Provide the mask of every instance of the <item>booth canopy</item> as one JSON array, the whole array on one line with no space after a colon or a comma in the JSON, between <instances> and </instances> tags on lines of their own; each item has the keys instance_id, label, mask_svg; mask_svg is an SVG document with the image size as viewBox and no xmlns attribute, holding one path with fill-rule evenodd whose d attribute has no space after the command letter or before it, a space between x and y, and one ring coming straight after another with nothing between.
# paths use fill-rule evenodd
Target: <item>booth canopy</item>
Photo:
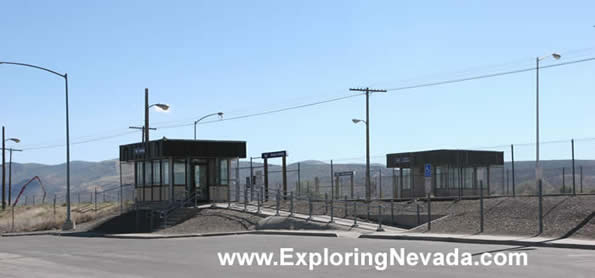
<instances>
[{"instance_id":1,"label":"booth canopy","mask_svg":"<svg viewBox=\"0 0 595 278\"><path fill-rule=\"evenodd\" d=\"M494 151L457 150L430 150L432 151L411 152L387 154L387 168L412 168L423 167L424 164L439 165L451 165L461 167L478 167L494 165L503 165L504 161L503 157L505 153Z\"/></svg>"},{"instance_id":2,"label":"booth canopy","mask_svg":"<svg viewBox=\"0 0 595 278\"><path fill-rule=\"evenodd\" d=\"M215 158L246 158L246 141L227 141L205 140L191 140L169 139L164 139L149 141L148 146L149 150L148 159L157 159L169 157L192 157ZM145 155L146 143L137 143L120 146L120 161L127 161L144 160L148 158Z\"/></svg>"}]
</instances>

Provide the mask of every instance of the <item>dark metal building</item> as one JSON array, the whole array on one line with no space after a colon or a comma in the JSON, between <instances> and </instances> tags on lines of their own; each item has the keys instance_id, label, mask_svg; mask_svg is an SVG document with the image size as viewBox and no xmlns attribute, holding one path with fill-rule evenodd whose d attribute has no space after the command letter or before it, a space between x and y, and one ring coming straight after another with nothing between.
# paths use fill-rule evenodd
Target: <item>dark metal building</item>
<instances>
[{"instance_id":1,"label":"dark metal building","mask_svg":"<svg viewBox=\"0 0 595 278\"><path fill-rule=\"evenodd\" d=\"M137 202L169 202L194 198L201 201L223 201L229 199L230 181L230 161L246 157L246 142L242 141L181 140L174 140L164 139L125 145L120 145L120 162L134 163L135 198Z\"/></svg>"},{"instance_id":2,"label":"dark metal building","mask_svg":"<svg viewBox=\"0 0 595 278\"><path fill-rule=\"evenodd\" d=\"M480 181L484 183L484 193L489 194L490 182L490 169L494 167L500 167L504 165L503 152L489 151L459 150L433 150L429 151L387 154L387 168L399 168L399 186L397 195L401 198L416 197L422 197L429 193L434 196L458 196L479 195ZM426 173L425 165L430 165L430 173Z\"/></svg>"}]
</instances>

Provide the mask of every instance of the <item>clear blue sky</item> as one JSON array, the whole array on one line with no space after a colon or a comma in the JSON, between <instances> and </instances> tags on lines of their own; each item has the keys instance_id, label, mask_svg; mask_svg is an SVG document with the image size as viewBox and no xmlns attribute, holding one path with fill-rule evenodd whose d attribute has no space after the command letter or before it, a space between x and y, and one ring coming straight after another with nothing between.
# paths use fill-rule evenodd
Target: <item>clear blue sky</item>
<instances>
[{"instance_id":1,"label":"clear blue sky","mask_svg":"<svg viewBox=\"0 0 595 278\"><path fill-rule=\"evenodd\" d=\"M0 60L38 64L69 74L71 98L71 136L73 142L130 132L128 125L142 125L144 88L149 88L151 101L170 103L170 113L151 112L152 126L184 125L207 113L223 111L228 118L353 94L347 88L365 86L389 88L534 66L535 57L556 51L564 55L560 62L595 56L595 3L591 1L410 1L210 1L3 1L0 5ZM535 141L535 84L534 71L503 77L375 95L371 100L371 126L372 154L440 148L469 148ZM289 150L290 160L356 158L365 156L364 125L353 125L350 119L365 117L364 97L358 97L287 112L199 126L199 137L205 139L247 140L249 156L280 149ZM16 162L64 163L64 110L63 81L58 77L28 68L0 65L1 124L6 125L8 137L19 136L26 151L15 155ZM595 62L542 70L542 141L594 137ZM140 132L72 146L72 159L94 161L117 158L119 145L139 141ZM152 138L192 138L192 125L177 128L164 128L152 133ZM544 146L544 159L564 157L569 153L569 143ZM579 143L579 158L594 158L595 141ZM519 147L519 158L533 159L533 146ZM550 59L542 61L544 65L557 62ZM59 145L38 149L30 148Z\"/></svg>"}]
</instances>

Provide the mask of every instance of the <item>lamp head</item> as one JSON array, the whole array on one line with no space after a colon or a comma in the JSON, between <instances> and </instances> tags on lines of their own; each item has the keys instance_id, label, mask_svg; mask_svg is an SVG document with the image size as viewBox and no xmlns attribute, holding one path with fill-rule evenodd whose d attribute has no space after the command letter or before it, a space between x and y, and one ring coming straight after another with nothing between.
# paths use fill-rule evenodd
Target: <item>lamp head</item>
<instances>
[{"instance_id":1,"label":"lamp head","mask_svg":"<svg viewBox=\"0 0 595 278\"><path fill-rule=\"evenodd\" d=\"M352 119L352 122L355 124L359 123L361 120L357 119Z\"/></svg>"},{"instance_id":2,"label":"lamp head","mask_svg":"<svg viewBox=\"0 0 595 278\"><path fill-rule=\"evenodd\" d=\"M559 60L561 57L561 55L557 53L553 53L552 56L554 59Z\"/></svg>"},{"instance_id":3,"label":"lamp head","mask_svg":"<svg viewBox=\"0 0 595 278\"><path fill-rule=\"evenodd\" d=\"M170 107L170 106L166 104L162 104L158 103L160 104L154 104L156 107L163 111L168 111Z\"/></svg>"},{"instance_id":4,"label":"lamp head","mask_svg":"<svg viewBox=\"0 0 595 278\"><path fill-rule=\"evenodd\" d=\"M218 112L217 115L221 118L223 118L224 113L222 112Z\"/></svg>"},{"instance_id":5,"label":"lamp head","mask_svg":"<svg viewBox=\"0 0 595 278\"><path fill-rule=\"evenodd\" d=\"M21 140L17 138L9 138L5 140L8 141L12 141L16 143L20 143Z\"/></svg>"}]
</instances>

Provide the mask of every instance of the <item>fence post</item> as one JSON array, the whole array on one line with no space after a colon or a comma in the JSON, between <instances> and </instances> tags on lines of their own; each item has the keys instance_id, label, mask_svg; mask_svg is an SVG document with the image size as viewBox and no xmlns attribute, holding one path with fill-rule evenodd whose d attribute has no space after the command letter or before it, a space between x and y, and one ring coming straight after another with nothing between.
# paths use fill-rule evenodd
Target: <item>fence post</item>
<instances>
[{"instance_id":1,"label":"fence post","mask_svg":"<svg viewBox=\"0 0 595 278\"><path fill-rule=\"evenodd\" d=\"M294 193L292 190L290 193L290 212L289 217L293 217L294 215Z\"/></svg>"},{"instance_id":2,"label":"fence post","mask_svg":"<svg viewBox=\"0 0 595 278\"><path fill-rule=\"evenodd\" d=\"M538 186L538 195L539 201L538 199L539 205L539 234L542 234L543 232L543 198L542 185L542 181L540 178Z\"/></svg>"},{"instance_id":3,"label":"fence post","mask_svg":"<svg viewBox=\"0 0 595 278\"><path fill-rule=\"evenodd\" d=\"M53 203L53 214L55 217L56 213L56 194L54 194Z\"/></svg>"},{"instance_id":4,"label":"fence post","mask_svg":"<svg viewBox=\"0 0 595 278\"><path fill-rule=\"evenodd\" d=\"M416 215L417 225L419 226L421 224L420 213L420 208L419 204L416 199Z\"/></svg>"},{"instance_id":5,"label":"fence post","mask_svg":"<svg viewBox=\"0 0 595 278\"><path fill-rule=\"evenodd\" d=\"M323 214L327 214L328 212L328 195L325 191L325 213ZM332 187L331 185L331 189L332 191Z\"/></svg>"},{"instance_id":6,"label":"fence post","mask_svg":"<svg viewBox=\"0 0 595 278\"><path fill-rule=\"evenodd\" d=\"M432 216L431 215L431 197L429 192L427 195L427 211L428 209L427 216L427 220L428 226L427 224L428 230L429 232L431 229ZM483 182L480 182L480 187L482 187L481 183ZM482 192L482 188L480 188L480 191ZM480 194L484 194L482 193L480 193Z\"/></svg>"},{"instance_id":7,"label":"fence post","mask_svg":"<svg viewBox=\"0 0 595 278\"><path fill-rule=\"evenodd\" d=\"M345 202L344 205L345 212L344 214L344 218L347 218L348 216L348 199L347 195L345 195L344 202Z\"/></svg>"},{"instance_id":8,"label":"fence post","mask_svg":"<svg viewBox=\"0 0 595 278\"><path fill-rule=\"evenodd\" d=\"M358 227L357 220L357 202L355 201L353 201L353 209L354 221L352 226L350 227L356 228L354 227Z\"/></svg>"},{"instance_id":9,"label":"fence post","mask_svg":"<svg viewBox=\"0 0 595 278\"><path fill-rule=\"evenodd\" d=\"M97 187L95 187L94 190L94 210L96 213L97 209Z\"/></svg>"},{"instance_id":10,"label":"fence post","mask_svg":"<svg viewBox=\"0 0 595 278\"><path fill-rule=\"evenodd\" d=\"M382 205L378 205L378 227L376 231L379 232L383 232L384 230L382 226Z\"/></svg>"},{"instance_id":11,"label":"fence post","mask_svg":"<svg viewBox=\"0 0 595 278\"><path fill-rule=\"evenodd\" d=\"M256 197L257 205L257 214L260 214L261 210L262 196L262 194L257 192L257 199ZM247 196L245 196L245 199L247 199Z\"/></svg>"},{"instance_id":12,"label":"fence post","mask_svg":"<svg viewBox=\"0 0 595 278\"><path fill-rule=\"evenodd\" d=\"M566 194L565 178L565 169L563 166L562 171L562 192L560 193L565 194Z\"/></svg>"},{"instance_id":13,"label":"fence post","mask_svg":"<svg viewBox=\"0 0 595 278\"><path fill-rule=\"evenodd\" d=\"M382 170L380 167L379 172L378 189L379 199L382 199L383 198L382 189Z\"/></svg>"},{"instance_id":14,"label":"fence post","mask_svg":"<svg viewBox=\"0 0 595 278\"><path fill-rule=\"evenodd\" d=\"M370 220L370 203L371 202L367 201L367 217L366 221L369 222Z\"/></svg>"},{"instance_id":15,"label":"fence post","mask_svg":"<svg viewBox=\"0 0 595 278\"><path fill-rule=\"evenodd\" d=\"M480 181L480 233L483 233L484 231L484 208L483 189L483 181Z\"/></svg>"},{"instance_id":16,"label":"fence post","mask_svg":"<svg viewBox=\"0 0 595 278\"><path fill-rule=\"evenodd\" d=\"M14 203L11 207L12 214L11 218L12 218L11 228L11 232L14 232Z\"/></svg>"},{"instance_id":17,"label":"fence post","mask_svg":"<svg viewBox=\"0 0 595 278\"><path fill-rule=\"evenodd\" d=\"M394 225L395 222L394 217L394 199L391 199L390 203L391 209L391 225Z\"/></svg>"},{"instance_id":18,"label":"fence post","mask_svg":"<svg viewBox=\"0 0 595 278\"><path fill-rule=\"evenodd\" d=\"M514 145L511 144L511 149L512 167L512 196L515 197L516 197L515 184L515 172L514 155ZM489 195L489 192L488 193Z\"/></svg>"},{"instance_id":19,"label":"fence post","mask_svg":"<svg viewBox=\"0 0 595 278\"><path fill-rule=\"evenodd\" d=\"M571 139L572 151L572 187L573 185L572 194L575 195L576 195L576 190L575 173L575 163L574 146L574 139Z\"/></svg>"},{"instance_id":20,"label":"fence post","mask_svg":"<svg viewBox=\"0 0 595 278\"><path fill-rule=\"evenodd\" d=\"M330 222L328 223L333 223L334 221L334 202L333 204L334 200L332 198L330 201Z\"/></svg>"},{"instance_id":21,"label":"fence post","mask_svg":"<svg viewBox=\"0 0 595 278\"><path fill-rule=\"evenodd\" d=\"M279 216L281 214L279 213L280 207L280 198L281 196L279 188L277 189L276 200L276 212L275 216Z\"/></svg>"},{"instance_id":22,"label":"fence post","mask_svg":"<svg viewBox=\"0 0 595 278\"><path fill-rule=\"evenodd\" d=\"M246 187L244 190L244 211L247 211L248 197L248 190ZM257 202L260 208L260 206L259 199L261 198L257 198Z\"/></svg>"},{"instance_id":23,"label":"fence post","mask_svg":"<svg viewBox=\"0 0 595 278\"><path fill-rule=\"evenodd\" d=\"M583 167L581 164L580 169L580 192L583 193Z\"/></svg>"},{"instance_id":24,"label":"fence post","mask_svg":"<svg viewBox=\"0 0 595 278\"><path fill-rule=\"evenodd\" d=\"M312 220L312 209L313 211L312 204L312 199L311 195L308 196L309 208L309 217L305 220L308 221Z\"/></svg>"}]
</instances>

